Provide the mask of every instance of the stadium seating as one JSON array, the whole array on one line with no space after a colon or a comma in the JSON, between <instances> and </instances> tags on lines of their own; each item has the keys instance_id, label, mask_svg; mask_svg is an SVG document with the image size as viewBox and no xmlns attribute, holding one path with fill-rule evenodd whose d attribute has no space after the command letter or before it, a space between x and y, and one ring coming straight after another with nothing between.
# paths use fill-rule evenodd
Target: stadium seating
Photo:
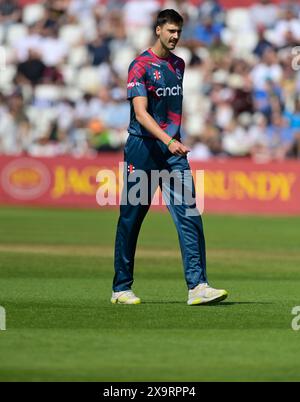
<instances>
[{"instance_id":1,"label":"stadium seating","mask_svg":"<svg viewBox=\"0 0 300 402\"><path fill-rule=\"evenodd\" d=\"M4 98L0 112L9 117L8 105L11 95L17 94L23 98L23 112L30 116L32 139L36 136L39 129L35 122L41 110L43 122L53 121L65 99L69 99L75 115L82 102L87 102L87 109L92 105L98 105L95 109L99 115L108 112L111 118L107 120L105 129L115 145L121 137L124 144L125 136L116 135L113 116L118 114L119 106L127 107L126 86L128 67L133 59L153 43L153 21L150 14L157 7L148 0L149 10L141 10L140 2L133 0L129 6L117 7L115 1L108 0L99 4L95 1L83 2L72 0L68 3L45 1L25 5L20 13L21 18L0 25L0 91ZM261 16L246 7L231 8L238 2L228 1L226 10L221 8L217 13L189 0L179 2L161 2L178 8L185 18L182 40L174 52L186 62L184 81L184 109L183 128L187 141L205 137L207 121L214 122L220 144L227 127L218 126L218 116L225 114L224 122L233 117L233 125L240 126L239 113L244 110L251 114L261 114L268 122L267 130L276 130L272 126L272 115L278 104L282 113L293 117L296 101L300 94L300 72L285 65L295 41L281 49L276 48L277 40L275 26L283 17L279 10L277 20L263 32L263 27L258 28L255 19ZM267 90L256 92L256 82L267 82L268 75L262 73L268 68L276 72L278 88L272 88L276 103ZM203 15L208 12L213 26L206 28L209 37L214 30L212 42L204 46L196 31L204 22ZM271 67L266 67L262 48L275 45ZM88 137L89 116L83 119L81 135ZM72 138L76 133L76 121L68 127L67 138ZM220 145L220 155L228 157L233 156L224 151ZM240 93L244 89L249 92L250 100ZM137 18L141 13L144 19L142 26ZM21 65L25 73L17 75ZM293 157L298 155L290 154L288 150L285 157ZM126 132L128 121L120 131ZM252 71L259 75L255 81ZM293 150L300 149L295 142ZM96 40L100 32L102 40ZM254 147L247 155L252 155ZM265 151L272 154L271 148ZM16 139L19 134L17 126ZM264 102L264 108L259 107Z\"/></svg>"}]
</instances>

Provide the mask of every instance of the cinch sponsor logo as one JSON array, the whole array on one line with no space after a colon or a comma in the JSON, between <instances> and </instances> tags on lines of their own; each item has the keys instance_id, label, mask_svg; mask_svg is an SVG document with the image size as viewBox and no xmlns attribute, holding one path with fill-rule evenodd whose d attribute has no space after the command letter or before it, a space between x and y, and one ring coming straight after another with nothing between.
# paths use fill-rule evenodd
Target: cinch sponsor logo
<instances>
[{"instance_id":1,"label":"cinch sponsor logo","mask_svg":"<svg viewBox=\"0 0 300 402\"><path fill-rule=\"evenodd\" d=\"M18 200L33 200L41 196L49 189L51 180L50 178L50 174L47 167L40 162L32 159L20 158L22 159L17 159L7 164L4 168L1 175L1 183L5 192L12 197Z\"/></svg>"},{"instance_id":2,"label":"cinch sponsor logo","mask_svg":"<svg viewBox=\"0 0 300 402\"><path fill-rule=\"evenodd\" d=\"M158 88L156 91L157 96L161 97L170 96L175 96L182 95L183 91L182 92L182 88L180 85L176 85L178 86L162 88Z\"/></svg>"}]
</instances>

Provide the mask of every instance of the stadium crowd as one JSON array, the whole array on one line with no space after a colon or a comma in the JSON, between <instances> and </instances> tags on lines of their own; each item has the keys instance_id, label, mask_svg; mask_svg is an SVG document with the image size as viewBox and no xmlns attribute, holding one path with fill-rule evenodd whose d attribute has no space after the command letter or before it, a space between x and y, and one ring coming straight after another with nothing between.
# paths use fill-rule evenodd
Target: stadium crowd
<instances>
[{"instance_id":1,"label":"stadium crowd","mask_svg":"<svg viewBox=\"0 0 300 402\"><path fill-rule=\"evenodd\" d=\"M0 0L0 154L11 155L54 156L68 154L76 156L91 156L104 151L119 151L126 141L129 116L129 105L126 99L126 81L129 62L153 43L153 20L160 8L174 8L183 15L185 22L180 45L175 52L186 61L184 85L184 112L182 133L184 140L192 149L190 157L196 159L208 159L214 157L240 157L249 156L260 161L300 158L300 46L300 5L298 0L284 0L278 4L268 0L259 0L248 8L224 9L217 0L51 0Z\"/></svg>"}]
</instances>

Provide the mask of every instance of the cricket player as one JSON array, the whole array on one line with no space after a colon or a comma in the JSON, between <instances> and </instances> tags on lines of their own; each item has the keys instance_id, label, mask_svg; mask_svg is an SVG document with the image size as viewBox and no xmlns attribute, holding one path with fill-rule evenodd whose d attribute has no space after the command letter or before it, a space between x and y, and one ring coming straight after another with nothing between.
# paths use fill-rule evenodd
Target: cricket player
<instances>
[{"instance_id":1,"label":"cricket player","mask_svg":"<svg viewBox=\"0 0 300 402\"><path fill-rule=\"evenodd\" d=\"M166 171L174 174L184 187L188 186L189 192L195 196L195 189L187 157L189 149L181 143L180 133L183 91L182 83L185 65L183 60L172 53L178 42L182 31L183 19L175 10L167 9L159 12L156 23L156 33L157 39L154 45L139 56L130 64L127 87L131 108L129 135L124 152L126 170L124 179L127 183L123 191L115 245L115 272L111 302L125 304L138 304L142 301L132 292L135 253L138 236L142 223L150 207L155 188L149 187L147 202L137 204L128 198L131 188L135 185L134 176L138 170L144 171L150 183L152 171ZM210 287L207 279L205 241L201 216L195 212L196 205L186 201L182 195L178 194L174 182L161 179L159 183L163 193L168 195L168 202L165 201L177 228L181 250L185 277L188 289L188 305L196 305L225 300L228 294L225 290L220 290ZM182 197L182 202L178 202L178 197Z\"/></svg>"}]
</instances>

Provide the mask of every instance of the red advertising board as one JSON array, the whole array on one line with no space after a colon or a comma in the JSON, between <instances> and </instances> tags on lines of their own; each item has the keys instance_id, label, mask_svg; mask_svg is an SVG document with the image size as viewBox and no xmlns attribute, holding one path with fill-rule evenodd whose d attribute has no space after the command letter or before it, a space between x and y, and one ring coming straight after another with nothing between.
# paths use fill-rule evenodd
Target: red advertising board
<instances>
[{"instance_id":1,"label":"red advertising board","mask_svg":"<svg viewBox=\"0 0 300 402\"><path fill-rule=\"evenodd\" d=\"M109 192L118 202L120 189L122 185L122 155L105 155L94 159L77 159L70 157L46 158L12 157L0 157L0 204L11 205L65 206L69 207L100 208L96 199L97 192L104 184L103 177L107 177L107 171L113 179L108 184ZM204 212L212 213L265 214L300 215L300 163L291 161L263 164L255 164L248 160L229 160L225 159L206 162L190 162L194 177L197 170L204 170L204 189L205 199ZM98 183L96 179L98 172L102 172L102 178L98 174ZM200 185L196 180L196 187Z\"/></svg>"}]
</instances>

